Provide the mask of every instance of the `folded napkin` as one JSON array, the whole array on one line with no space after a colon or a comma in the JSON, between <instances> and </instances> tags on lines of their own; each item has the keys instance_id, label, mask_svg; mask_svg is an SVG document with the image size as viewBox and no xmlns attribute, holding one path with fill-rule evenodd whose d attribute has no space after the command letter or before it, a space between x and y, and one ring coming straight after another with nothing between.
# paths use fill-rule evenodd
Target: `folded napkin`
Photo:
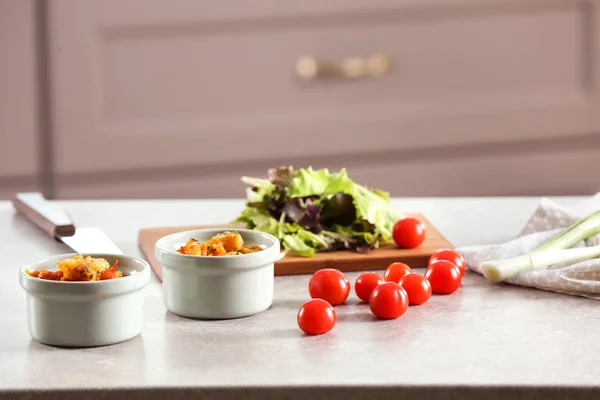
<instances>
[{"instance_id":1,"label":"folded napkin","mask_svg":"<svg viewBox=\"0 0 600 400\"><path fill-rule=\"evenodd\" d=\"M600 196L596 195L592 201L578 210L570 210L562 207L548 199L543 199L516 239L503 244L484 246L470 246L457 249L464 258L469 269L482 274L481 263L485 261L507 259L527 253L545 242L565 228L588 215L600 207ZM547 269L526 269L513 278L504 281L508 283L572 295L581 296L600 300L600 258L569 265L561 265L553 266ZM595 236L573 247L580 247L600 244L600 238Z\"/></svg>"}]
</instances>

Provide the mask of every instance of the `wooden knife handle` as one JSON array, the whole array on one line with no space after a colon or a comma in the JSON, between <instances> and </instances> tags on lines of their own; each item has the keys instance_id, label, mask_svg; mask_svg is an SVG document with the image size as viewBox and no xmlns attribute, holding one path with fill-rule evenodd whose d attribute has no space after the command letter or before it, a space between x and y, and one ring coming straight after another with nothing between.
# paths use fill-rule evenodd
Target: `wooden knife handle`
<instances>
[{"instance_id":1,"label":"wooden knife handle","mask_svg":"<svg viewBox=\"0 0 600 400\"><path fill-rule=\"evenodd\" d=\"M17 193L13 201L14 208L24 215L28 219L51 236L55 238L62 236L73 236L75 233L75 227L69 215L65 212L57 205L46 200L42 194L38 192L31 192L27 193Z\"/></svg>"}]
</instances>

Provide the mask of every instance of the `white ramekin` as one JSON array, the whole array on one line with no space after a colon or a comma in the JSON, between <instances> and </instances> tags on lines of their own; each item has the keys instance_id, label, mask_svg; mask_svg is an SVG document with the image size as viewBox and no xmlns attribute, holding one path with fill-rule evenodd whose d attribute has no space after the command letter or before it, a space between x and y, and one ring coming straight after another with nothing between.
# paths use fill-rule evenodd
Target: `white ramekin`
<instances>
[{"instance_id":1,"label":"white ramekin","mask_svg":"<svg viewBox=\"0 0 600 400\"><path fill-rule=\"evenodd\" d=\"M70 282L43 280L29 276L24 270L32 271L38 269L57 270L56 262L76 255L72 253L58 255L42 260L34 264L21 267L19 274L19 283L26 292L27 321L29 332L33 339L49 345L69 347L92 347L113 344L133 338L141 332L143 323L143 311L144 297L142 289L149 281L151 273L148 263L142 259L134 257L114 254L84 254L97 258L104 258L112 265L118 258L119 268L125 275L121 278L103 281L83 282Z\"/></svg>"},{"instance_id":2,"label":"white ramekin","mask_svg":"<svg viewBox=\"0 0 600 400\"><path fill-rule=\"evenodd\" d=\"M203 319L223 319L243 317L255 314L265 310L271 306L273 299L274 273L274 263L280 253L280 242L276 237L262 232L242 229L234 229L242 235L245 244L254 244L263 246L264 250L254 253L232 256L196 256L179 254L175 251L192 238L202 242L208 240L214 235L228 229L199 229L171 234L158 240L155 247L155 255L162 267L162 283L164 303L168 310L182 316Z\"/></svg>"}]
</instances>

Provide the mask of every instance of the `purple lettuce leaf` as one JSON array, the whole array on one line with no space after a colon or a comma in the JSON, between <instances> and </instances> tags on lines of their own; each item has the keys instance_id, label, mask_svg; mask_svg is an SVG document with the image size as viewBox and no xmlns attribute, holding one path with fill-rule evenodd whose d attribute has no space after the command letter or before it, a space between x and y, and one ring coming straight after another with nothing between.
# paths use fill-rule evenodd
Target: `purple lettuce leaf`
<instances>
[{"instance_id":1,"label":"purple lettuce leaf","mask_svg":"<svg viewBox=\"0 0 600 400\"><path fill-rule=\"evenodd\" d=\"M320 208L309 199L305 202L300 199L290 199L283 208L283 210L286 214L286 222L295 223L315 233L320 233L323 229L320 223Z\"/></svg>"},{"instance_id":2,"label":"purple lettuce leaf","mask_svg":"<svg viewBox=\"0 0 600 400\"><path fill-rule=\"evenodd\" d=\"M315 233L320 233L323 228L320 222L320 210L318 206L314 204L310 199L307 202L305 213L298 223L302 226L310 230Z\"/></svg>"}]
</instances>

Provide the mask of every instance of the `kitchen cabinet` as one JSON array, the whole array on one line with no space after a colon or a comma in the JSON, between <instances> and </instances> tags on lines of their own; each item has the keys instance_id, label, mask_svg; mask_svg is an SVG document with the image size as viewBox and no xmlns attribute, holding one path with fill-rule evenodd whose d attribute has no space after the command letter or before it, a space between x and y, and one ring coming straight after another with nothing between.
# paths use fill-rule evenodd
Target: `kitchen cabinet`
<instances>
[{"instance_id":1,"label":"kitchen cabinet","mask_svg":"<svg viewBox=\"0 0 600 400\"><path fill-rule=\"evenodd\" d=\"M34 61L35 55L34 4L33 0L8 0L0 2L0 193L0 198L8 198L15 190L28 190L37 187L38 159L38 150L36 94Z\"/></svg>"},{"instance_id":2,"label":"kitchen cabinet","mask_svg":"<svg viewBox=\"0 0 600 400\"><path fill-rule=\"evenodd\" d=\"M600 189L600 179L579 169L596 158L600 142L600 122L597 67L600 36L598 2L594 0L349 0L288 2L257 0L248 8L244 2L133 0L55 0L48 3L48 37L52 112L54 193L59 197L218 197L240 195L239 175L263 174L267 167L280 165L346 167L368 184L385 188L395 195L433 195L538 194L545 191L555 194L591 193Z\"/></svg>"}]
</instances>

